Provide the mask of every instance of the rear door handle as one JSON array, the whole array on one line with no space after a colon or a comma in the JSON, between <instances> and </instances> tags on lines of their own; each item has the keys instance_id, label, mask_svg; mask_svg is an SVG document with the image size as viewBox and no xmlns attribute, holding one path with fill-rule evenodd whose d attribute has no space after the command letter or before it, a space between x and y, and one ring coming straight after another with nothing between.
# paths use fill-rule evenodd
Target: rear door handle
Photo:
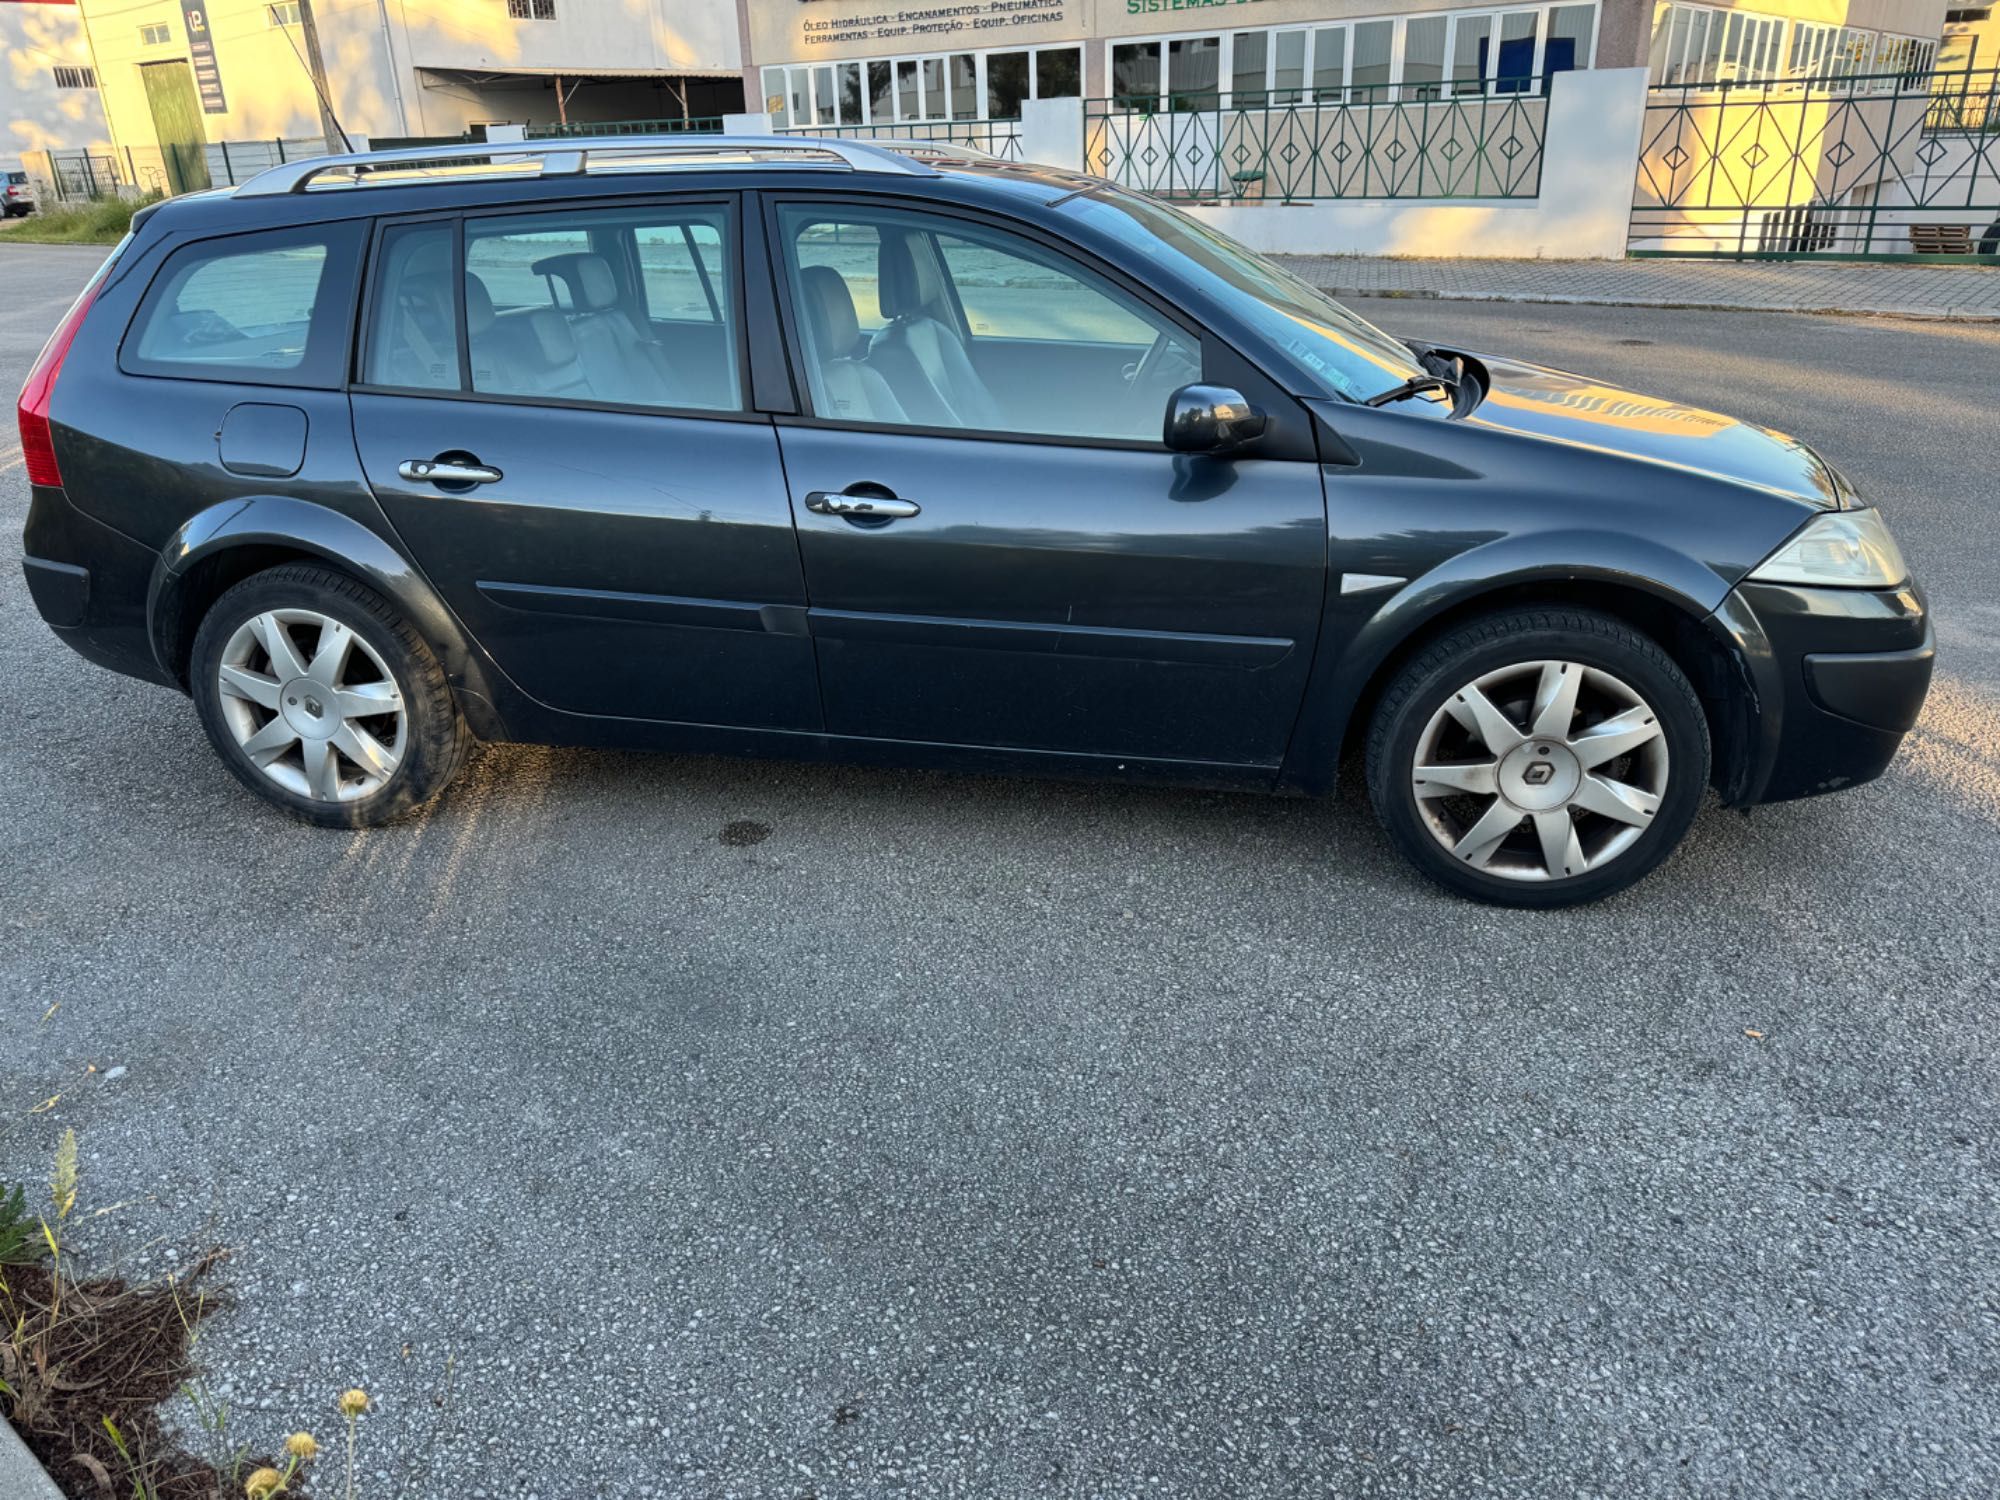
<instances>
[{"instance_id":1,"label":"rear door handle","mask_svg":"<svg viewBox=\"0 0 2000 1500\"><path fill-rule=\"evenodd\" d=\"M913 517L921 513L917 502L890 496L817 491L808 493L805 500L806 508L812 512L858 519L892 519Z\"/></svg>"},{"instance_id":2,"label":"rear door handle","mask_svg":"<svg viewBox=\"0 0 2000 1500\"><path fill-rule=\"evenodd\" d=\"M475 485L497 483L504 477L501 471L485 465L437 459L433 460L406 460L399 465L398 475L407 482L449 485Z\"/></svg>"}]
</instances>

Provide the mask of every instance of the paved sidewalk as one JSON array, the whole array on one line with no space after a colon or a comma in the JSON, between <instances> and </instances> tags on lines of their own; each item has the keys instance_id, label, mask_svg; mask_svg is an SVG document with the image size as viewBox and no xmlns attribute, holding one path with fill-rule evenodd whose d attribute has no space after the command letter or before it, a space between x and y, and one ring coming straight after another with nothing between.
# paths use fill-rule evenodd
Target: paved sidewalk
<instances>
[{"instance_id":1,"label":"paved sidewalk","mask_svg":"<svg viewBox=\"0 0 2000 1500\"><path fill-rule=\"evenodd\" d=\"M1420 259L1285 255L1277 258L1310 282L1343 296L1396 296L1458 300L1600 304L1816 312L1839 312L2000 320L2000 266L1889 263L1726 262L1650 259L1610 261Z\"/></svg>"}]
</instances>

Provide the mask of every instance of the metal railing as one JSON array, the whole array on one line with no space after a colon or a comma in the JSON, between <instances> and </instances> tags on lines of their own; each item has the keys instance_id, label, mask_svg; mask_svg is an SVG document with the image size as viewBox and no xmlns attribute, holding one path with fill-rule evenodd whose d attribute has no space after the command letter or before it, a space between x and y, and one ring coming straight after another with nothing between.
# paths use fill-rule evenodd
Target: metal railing
<instances>
[{"instance_id":1,"label":"metal railing","mask_svg":"<svg viewBox=\"0 0 2000 1500\"><path fill-rule=\"evenodd\" d=\"M823 138L842 137L850 139L931 142L967 146L1004 160L1022 161L1019 119L959 119L934 121L794 127L780 129L781 134Z\"/></svg>"},{"instance_id":2,"label":"metal railing","mask_svg":"<svg viewBox=\"0 0 2000 1500\"><path fill-rule=\"evenodd\" d=\"M1926 130L1933 134L2000 134L2000 67L1944 74L1932 75L1931 102L1926 115Z\"/></svg>"},{"instance_id":3,"label":"metal railing","mask_svg":"<svg viewBox=\"0 0 2000 1500\"><path fill-rule=\"evenodd\" d=\"M1649 91L1629 240L1635 254L1754 258L2000 258L2000 68L1656 87Z\"/></svg>"},{"instance_id":4,"label":"metal railing","mask_svg":"<svg viewBox=\"0 0 2000 1500\"><path fill-rule=\"evenodd\" d=\"M1294 101L1271 98L1222 104L1219 97L1174 100L1176 107L1160 112L1116 99L1088 100L1084 110L1086 171L1158 196L1221 202L1294 202L1356 198L1524 199L1539 196L1547 104L1545 79L1523 79L1466 86L1469 92L1446 92L1453 84L1428 87L1420 98L1411 85L1356 86L1328 91L1328 97Z\"/></svg>"},{"instance_id":5,"label":"metal railing","mask_svg":"<svg viewBox=\"0 0 2000 1500\"><path fill-rule=\"evenodd\" d=\"M324 137L314 137L212 142L205 149L206 167L213 186L233 186L246 182L271 167L328 154L328 145Z\"/></svg>"},{"instance_id":6,"label":"metal railing","mask_svg":"<svg viewBox=\"0 0 2000 1500\"><path fill-rule=\"evenodd\" d=\"M80 203L114 197L136 197L173 190L167 160L158 147L122 147L110 151L56 150L23 153L22 162L37 183L45 185L49 203Z\"/></svg>"},{"instance_id":7,"label":"metal railing","mask_svg":"<svg viewBox=\"0 0 2000 1500\"><path fill-rule=\"evenodd\" d=\"M686 133L720 133L724 127L721 116L644 120L606 121L581 121L562 124L532 124L524 127L524 136L529 139L584 137L603 137L617 135L664 135Z\"/></svg>"}]
</instances>

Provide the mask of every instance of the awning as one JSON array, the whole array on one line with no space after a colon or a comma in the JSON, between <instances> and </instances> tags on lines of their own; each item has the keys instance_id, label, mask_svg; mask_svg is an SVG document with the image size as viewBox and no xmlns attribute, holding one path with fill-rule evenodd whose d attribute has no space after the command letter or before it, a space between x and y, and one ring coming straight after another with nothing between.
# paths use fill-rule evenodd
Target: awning
<instances>
[{"instance_id":1,"label":"awning","mask_svg":"<svg viewBox=\"0 0 2000 1500\"><path fill-rule=\"evenodd\" d=\"M435 76L446 81L474 85L503 84L512 81L528 82L560 77L566 82L657 80L666 81L682 78L736 79L741 77L741 70L686 68L626 68L595 66L531 66L496 68L470 68L462 65L442 66L418 62L413 65L417 71Z\"/></svg>"}]
</instances>

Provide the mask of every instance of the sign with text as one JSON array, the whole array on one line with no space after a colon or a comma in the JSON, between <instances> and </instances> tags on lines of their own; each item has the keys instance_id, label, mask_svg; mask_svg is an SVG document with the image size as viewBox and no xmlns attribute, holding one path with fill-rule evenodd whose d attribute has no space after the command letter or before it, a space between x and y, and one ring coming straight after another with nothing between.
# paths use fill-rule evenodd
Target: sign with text
<instances>
[{"instance_id":1,"label":"sign with text","mask_svg":"<svg viewBox=\"0 0 2000 1500\"><path fill-rule=\"evenodd\" d=\"M780 0L752 0L753 51L761 62L797 62L836 57L867 57L977 50L1079 37L1083 29L1081 13L1090 0L941 0L937 3L901 4L879 0Z\"/></svg>"},{"instance_id":2,"label":"sign with text","mask_svg":"<svg viewBox=\"0 0 2000 1500\"><path fill-rule=\"evenodd\" d=\"M205 0L186 0L183 7L193 75L203 112L210 114L225 114L228 108L207 18Z\"/></svg>"}]
</instances>

